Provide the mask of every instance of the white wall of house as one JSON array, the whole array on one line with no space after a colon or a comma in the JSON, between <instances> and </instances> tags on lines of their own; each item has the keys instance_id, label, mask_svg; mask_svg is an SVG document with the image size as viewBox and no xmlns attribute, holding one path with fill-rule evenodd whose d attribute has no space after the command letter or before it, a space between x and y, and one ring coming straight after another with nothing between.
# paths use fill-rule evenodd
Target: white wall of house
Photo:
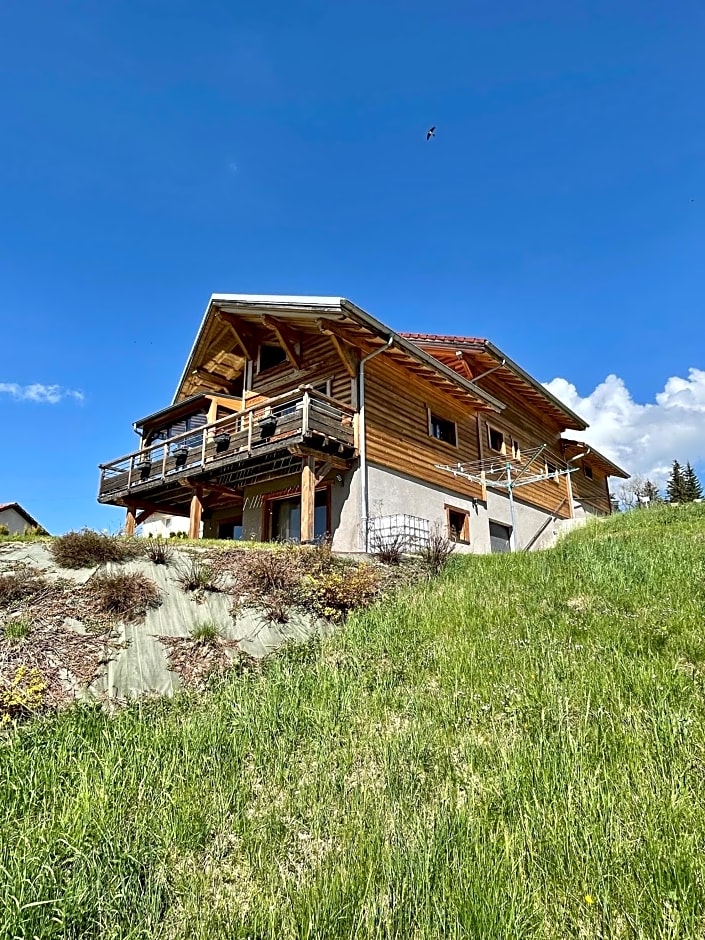
<instances>
[{"instance_id":1,"label":"white wall of house","mask_svg":"<svg viewBox=\"0 0 705 940\"><path fill-rule=\"evenodd\" d=\"M23 534L27 526L32 525L24 516L11 507L0 510L0 525L6 525L11 535Z\"/></svg>"},{"instance_id":2,"label":"white wall of house","mask_svg":"<svg viewBox=\"0 0 705 940\"><path fill-rule=\"evenodd\" d=\"M149 537L158 538L156 537L169 538L172 533L188 533L189 529L189 520L187 517L175 516L170 516L166 514L155 514L151 516L139 527L138 534L145 538ZM201 525L201 534L203 528Z\"/></svg>"}]
</instances>

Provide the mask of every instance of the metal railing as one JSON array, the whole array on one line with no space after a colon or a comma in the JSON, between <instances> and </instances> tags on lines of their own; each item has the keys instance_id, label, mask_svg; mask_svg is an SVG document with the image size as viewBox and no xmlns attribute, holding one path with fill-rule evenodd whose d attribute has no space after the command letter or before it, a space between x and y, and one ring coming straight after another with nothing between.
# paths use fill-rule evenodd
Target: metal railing
<instances>
[{"instance_id":1,"label":"metal railing","mask_svg":"<svg viewBox=\"0 0 705 940\"><path fill-rule=\"evenodd\" d=\"M142 448L108 463L98 465L101 472L99 497L159 482L186 471L198 472L211 466L244 458L257 452L258 448L299 435L305 438L315 434L352 447L355 442L354 421L356 413L354 409L307 386L300 386L294 391L266 400L205 425L197 430L190 430Z\"/></svg>"}]
</instances>

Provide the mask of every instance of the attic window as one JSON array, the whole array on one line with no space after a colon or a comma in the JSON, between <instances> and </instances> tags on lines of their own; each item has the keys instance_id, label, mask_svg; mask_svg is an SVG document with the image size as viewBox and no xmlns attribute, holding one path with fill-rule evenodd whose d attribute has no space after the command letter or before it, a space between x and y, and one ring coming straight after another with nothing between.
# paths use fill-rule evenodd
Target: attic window
<instances>
[{"instance_id":1,"label":"attic window","mask_svg":"<svg viewBox=\"0 0 705 940\"><path fill-rule=\"evenodd\" d=\"M503 433L488 425L488 440L490 449L499 453L504 453L505 449Z\"/></svg>"},{"instance_id":2,"label":"attic window","mask_svg":"<svg viewBox=\"0 0 705 940\"><path fill-rule=\"evenodd\" d=\"M558 467L553 463L547 461L545 465L546 472L551 479L555 482L559 482L558 471Z\"/></svg>"},{"instance_id":3,"label":"attic window","mask_svg":"<svg viewBox=\"0 0 705 940\"><path fill-rule=\"evenodd\" d=\"M592 468L588 465L584 464L583 467L583 471L586 478L592 480L593 478L593 472Z\"/></svg>"},{"instance_id":4,"label":"attic window","mask_svg":"<svg viewBox=\"0 0 705 940\"><path fill-rule=\"evenodd\" d=\"M429 434L436 439L453 446L457 446L457 429L455 423L429 412Z\"/></svg>"},{"instance_id":5,"label":"attic window","mask_svg":"<svg viewBox=\"0 0 705 940\"><path fill-rule=\"evenodd\" d=\"M259 348L258 369L258 373L271 369L285 362L287 358L286 353L281 346L272 344L262 344Z\"/></svg>"}]
</instances>

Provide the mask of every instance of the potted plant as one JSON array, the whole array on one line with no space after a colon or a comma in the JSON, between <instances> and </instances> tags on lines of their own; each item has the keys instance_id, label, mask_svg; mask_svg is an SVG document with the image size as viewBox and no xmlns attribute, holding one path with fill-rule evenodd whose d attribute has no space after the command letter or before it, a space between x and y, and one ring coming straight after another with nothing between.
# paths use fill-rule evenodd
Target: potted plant
<instances>
[{"instance_id":1,"label":"potted plant","mask_svg":"<svg viewBox=\"0 0 705 940\"><path fill-rule=\"evenodd\" d=\"M277 416L268 409L258 420L257 423L261 430L263 435L271 434L276 427L277 421Z\"/></svg>"},{"instance_id":2,"label":"potted plant","mask_svg":"<svg viewBox=\"0 0 705 940\"><path fill-rule=\"evenodd\" d=\"M140 481L144 481L148 479L151 473L151 460L149 456L144 456L137 464L136 469L138 469Z\"/></svg>"},{"instance_id":3,"label":"potted plant","mask_svg":"<svg viewBox=\"0 0 705 940\"><path fill-rule=\"evenodd\" d=\"M174 450L174 454L176 461L176 466L181 468L185 464L188 457L189 451L187 446L182 444Z\"/></svg>"},{"instance_id":4,"label":"potted plant","mask_svg":"<svg viewBox=\"0 0 705 940\"><path fill-rule=\"evenodd\" d=\"M214 442L216 446L216 452L220 452L225 451L229 447L231 438L230 434L226 431L221 430L216 433L214 437Z\"/></svg>"}]
</instances>

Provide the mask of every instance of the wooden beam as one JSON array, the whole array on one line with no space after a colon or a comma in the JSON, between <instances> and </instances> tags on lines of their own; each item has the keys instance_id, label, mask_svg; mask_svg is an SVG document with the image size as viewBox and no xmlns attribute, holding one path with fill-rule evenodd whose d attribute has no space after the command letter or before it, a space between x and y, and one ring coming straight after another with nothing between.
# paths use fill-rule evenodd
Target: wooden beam
<instances>
[{"instance_id":1,"label":"wooden beam","mask_svg":"<svg viewBox=\"0 0 705 940\"><path fill-rule=\"evenodd\" d=\"M207 483L203 485L204 491L215 493L222 495L232 496L234 498L244 498L243 492L219 484Z\"/></svg>"},{"instance_id":2,"label":"wooden beam","mask_svg":"<svg viewBox=\"0 0 705 940\"><path fill-rule=\"evenodd\" d=\"M126 513L125 530L125 535L129 537L133 537L135 532L136 522L136 510L134 506L129 506Z\"/></svg>"},{"instance_id":3,"label":"wooden beam","mask_svg":"<svg viewBox=\"0 0 705 940\"><path fill-rule=\"evenodd\" d=\"M153 514L154 510L148 509L144 509L138 513L135 519L135 526L139 526L148 518Z\"/></svg>"},{"instance_id":4,"label":"wooden beam","mask_svg":"<svg viewBox=\"0 0 705 940\"><path fill-rule=\"evenodd\" d=\"M182 516L187 516L186 506L167 504L156 504L140 499L139 507L143 510L149 510L151 515L155 513ZM124 501L121 505L128 505Z\"/></svg>"},{"instance_id":5,"label":"wooden beam","mask_svg":"<svg viewBox=\"0 0 705 940\"><path fill-rule=\"evenodd\" d=\"M218 310L218 318L227 326L240 350L248 360L254 360L256 354L257 340L250 332L243 328L241 321L234 315L228 312Z\"/></svg>"},{"instance_id":6,"label":"wooden beam","mask_svg":"<svg viewBox=\"0 0 705 940\"><path fill-rule=\"evenodd\" d=\"M339 357L343 366L350 376L352 378L356 377L357 373L358 365L359 360L351 348L344 343L333 333L329 333L329 338Z\"/></svg>"},{"instance_id":7,"label":"wooden beam","mask_svg":"<svg viewBox=\"0 0 705 940\"><path fill-rule=\"evenodd\" d=\"M301 445L294 445L288 448L289 452L293 455L305 458L311 457L315 459L323 459L331 465L331 469L350 469L350 461L332 454L323 454L319 451L312 448L308 448Z\"/></svg>"},{"instance_id":8,"label":"wooden beam","mask_svg":"<svg viewBox=\"0 0 705 940\"><path fill-rule=\"evenodd\" d=\"M300 370L300 357L296 350L297 336L291 329L285 326L275 319L265 315L262 319L263 324L274 333L286 354L287 358L294 369Z\"/></svg>"},{"instance_id":9,"label":"wooden beam","mask_svg":"<svg viewBox=\"0 0 705 940\"><path fill-rule=\"evenodd\" d=\"M200 531L201 517L203 508L202 497L202 487L197 487L191 499L189 519L189 539L198 539L200 536Z\"/></svg>"},{"instance_id":10,"label":"wooden beam","mask_svg":"<svg viewBox=\"0 0 705 940\"><path fill-rule=\"evenodd\" d=\"M227 388L233 381L219 374L213 373L201 368L195 368L190 374L190 378L195 378L201 381L209 382L219 387Z\"/></svg>"},{"instance_id":11,"label":"wooden beam","mask_svg":"<svg viewBox=\"0 0 705 940\"><path fill-rule=\"evenodd\" d=\"M316 471L315 478L316 485L320 484L324 479L329 472L334 468L333 463L329 460L328 460Z\"/></svg>"},{"instance_id":12,"label":"wooden beam","mask_svg":"<svg viewBox=\"0 0 705 940\"><path fill-rule=\"evenodd\" d=\"M300 539L302 543L310 543L314 541L315 486L315 460L314 456L303 457L302 466L301 489L301 534Z\"/></svg>"}]
</instances>

